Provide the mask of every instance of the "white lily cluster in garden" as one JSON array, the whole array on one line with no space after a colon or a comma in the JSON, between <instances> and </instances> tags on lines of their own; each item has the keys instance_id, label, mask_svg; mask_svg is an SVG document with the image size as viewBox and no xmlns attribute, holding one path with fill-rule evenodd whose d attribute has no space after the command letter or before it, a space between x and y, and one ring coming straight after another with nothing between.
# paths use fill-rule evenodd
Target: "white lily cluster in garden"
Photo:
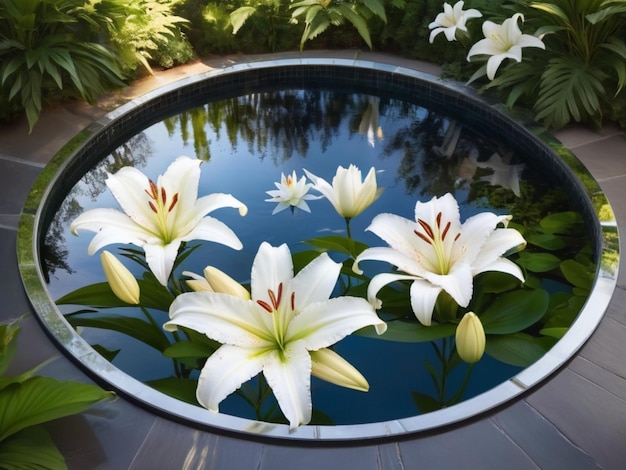
<instances>
[{"instance_id":1,"label":"white lily cluster in garden","mask_svg":"<svg viewBox=\"0 0 626 470\"><path fill-rule=\"evenodd\" d=\"M423 325L430 325L437 298L443 289L460 307L467 307L472 297L474 276L481 272L493 270L508 273L523 281L522 273L516 265L502 256L525 243L518 231L505 227L510 217L487 212L471 217L461 224L457 202L451 194L426 202L416 202L414 221L392 214L377 214L368 228L390 246L365 249L354 261L354 272L360 272L359 263L368 260L384 261L396 267L400 273L379 273L369 282L367 299L348 296L331 297L343 267L324 252L295 274L290 249L286 244L275 247L265 242L261 244L252 264L250 291L222 271L208 265L202 276L184 271L192 291L179 294L170 306L166 330L173 331L180 327L195 330L220 343L220 347L207 359L198 379L197 399L207 410L218 411L220 402L257 374L263 373L292 429L310 421L312 409L310 386L311 375L341 386L363 391L368 391L369 383L353 366L331 349L334 344L359 329L373 325L379 335L388 328L375 312L382 306L376 295L382 287L395 281L411 280L410 301L414 314ZM83 229L97 232L88 248L90 254L111 243L131 243L144 248L148 265L160 283L166 286L181 243L193 239L209 240L239 249L242 243L227 226L206 214L219 207L235 207L245 216L246 206L231 195L215 194L198 198L200 161L181 156L154 182L134 168L123 168L107 178L107 184L124 212L111 209L93 209L82 214L71 224L72 231ZM304 170L311 183L293 173L287 177L283 174L267 201L279 203L273 214L288 207L310 211L305 201L314 198L307 193L313 188L329 200L337 212L348 221L362 212L380 196L373 167L364 179L355 164L347 168L339 167L331 183ZM467 362L477 362L484 351L485 335L477 315L469 311L457 326L458 355ZM103 267L113 292L128 304L139 304L139 288L134 278L114 256L105 251L102 256Z\"/></svg>"},{"instance_id":2,"label":"white lily cluster in garden","mask_svg":"<svg viewBox=\"0 0 626 470\"><path fill-rule=\"evenodd\" d=\"M516 13L501 24L497 24L491 21L483 21L482 28L484 38L475 43L470 49L467 56L469 62L473 56L488 56L485 72L489 80L493 80L500 65L506 59L512 59L519 63L522 59L522 47L533 47L545 49L545 45L541 39L533 35L523 34L519 26L519 20L524 21L524 16L520 13ZM457 40L457 35L467 36L468 32L466 24L470 19L482 17L482 13L475 9L463 10L464 2L459 0L453 7L444 2L444 12L438 14L434 21L428 25L431 32L429 40L432 44L437 35L443 32L449 42Z\"/></svg>"}]
</instances>

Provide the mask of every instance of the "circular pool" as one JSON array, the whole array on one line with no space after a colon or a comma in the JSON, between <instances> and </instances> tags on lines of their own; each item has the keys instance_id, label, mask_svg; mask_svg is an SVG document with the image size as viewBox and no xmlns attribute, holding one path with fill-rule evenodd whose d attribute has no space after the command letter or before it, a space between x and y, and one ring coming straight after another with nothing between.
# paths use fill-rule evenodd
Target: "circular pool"
<instances>
[{"instance_id":1,"label":"circular pool","mask_svg":"<svg viewBox=\"0 0 626 470\"><path fill-rule=\"evenodd\" d=\"M452 424L503 404L545 379L568 360L592 333L604 312L615 284L617 260L617 232L610 207L595 181L578 161L556 142L537 137L530 128L514 120L464 87L445 83L433 77L410 70L384 64L354 60L299 59L248 63L213 71L177 82L152 92L117 109L81 133L50 162L33 188L21 219L18 250L21 274L29 297L43 325L63 350L99 381L156 412L190 424L266 437L329 441L392 437ZM428 109L454 117L447 119L447 135L455 134L452 122L459 122L465 128L513 145L517 152L524 155L524 164L531 166L549 182L556 182L566 192L572 208L580 214L587 228L596 265L592 289L575 321L561 339L538 360L488 389L449 407L425 413L351 424L327 425L306 425L292 431L285 425L234 416L226 413L212 413L159 392L105 359L70 324L54 301L58 296L50 292L50 273L44 266L45 238L62 201L78 181L105 157L134 136L158 122L207 102L214 102L250 93L271 92L289 89L323 90L329 87L336 91L350 93L357 91L364 96L404 97L419 103L428 103ZM460 172L454 184L462 184Z\"/></svg>"}]
</instances>

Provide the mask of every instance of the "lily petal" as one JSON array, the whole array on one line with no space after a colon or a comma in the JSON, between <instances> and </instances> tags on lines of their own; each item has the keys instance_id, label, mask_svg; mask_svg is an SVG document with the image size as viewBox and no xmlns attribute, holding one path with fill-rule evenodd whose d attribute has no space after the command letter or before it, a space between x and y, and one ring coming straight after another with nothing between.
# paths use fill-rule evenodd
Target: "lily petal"
<instances>
[{"instance_id":1,"label":"lily petal","mask_svg":"<svg viewBox=\"0 0 626 470\"><path fill-rule=\"evenodd\" d=\"M293 264L290 251L287 245L283 244L278 247L274 247L264 241L260 246L253 262L251 273L251 295L253 300L266 299L269 290L275 291L280 284L289 281L293 278Z\"/></svg>"},{"instance_id":2,"label":"lily petal","mask_svg":"<svg viewBox=\"0 0 626 470\"><path fill-rule=\"evenodd\" d=\"M332 345L357 330L370 325L375 327L378 334L382 334L387 328L386 323L379 319L372 307L366 300L361 298L344 296L308 305L299 315L295 316L289 325L286 336L288 341L302 340L308 350L317 350Z\"/></svg>"},{"instance_id":3,"label":"lily petal","mask_svg":"<svg viewBox=\"0 0 626 470\"><path fill-rule=\"evenodd\" d=\"M117 243L130 243L142 246L145 242L147 234L141 227L136 224L125 214L114 209L99 208L82 213L72 223L70 228L72 233L76 235L81 230L89 230L97 233L89 244L88 252L90 255L107 245Z\"/></svg>"},{"instance_id":4,"label":"lily petal","mask_svg":"<svg viewBox=\"0 0 626 470\"><path fill-rule=\"evenodd\" d=\"M300 311L305 308L309 304L328 300L336 284L342 265L333 261L327 253L323 253L302 269L294 278L291 283L292 290L298 294L295 297L295 307L296 311Z\"/></svg>"},{"instance_id":5,"label":"lily petal","mask_svg":"<svg viewBox=\"0 0 626 470\"><path fill-rule=\"evenodd\" d=\"M194 228L179 240L181 241L200 240L215 242L227 246L236 250L240 250L243 246L240 240L234 232L224 223L212 217L208 216L200 220Z\"/></svg>"},{"instance_id":6,"label":"lily petal","mask_svg":"<svg viewBox=\"0 0 626 470\"><path fill-rule=\"evenodd\" d=\"M413 280L417 279L415 276L391 273L381 273L374 276L370 281L367 292L368 302L376 309L380 309L382 306L382 302L376 297L379 291L385 286L393 282L403 280Z\"/></svg>"},{"instance_id":7,"label":"lily petal","mask_svg":"<svg viewBox=\"0 0 626 470\"><path fill-rule=\"evenodd\" d=\"M202 291L196 292L184 293L176 297L169 310L170 320L162 326L168 331L175 331L178 326L189 328L204 334L210 338L220 342L246 348L264 347L273 344L273 338L270 333L271 321L261 308L252 302L232 295Z\"/></svg>"},{"instance_id":8,"label":"lily petal","mask_svg":"<svg viewBox=\"0 0 626 470\"><path fill-rule=\"evenodd\" d=\"M289 422L290 431L302 424L307 424L311 419L312 407L310 391L311 358L307 350L298 342L290 344L283 353L284 358L279 358L279 351L273 351L269 354L270 358L264 366L263 371L269 385L274 393L282 411Z\"/></svg>"},{"instance_id":9,"label":"lily petal","mask_svg":"<svg viewBox=\"0 0 626 470\"><path fill-rule=\"evenodd\" d=\"M229 345L221 345L207 360L199 376L196 394L197 399L200 404L214 413L219 411L219 403L243 384L261 371L266 360L267 354L262 354L251 350Z\"/></svg>"},{"instance_id":10,"label":"lily petal","mask_svg":"<svg viewBox=\"0 0 626 470\"><path fill-rule=\"evenodd\" d=\"M175 261L177 256L180 245L180 241L174 241L164 246L156 244L143 244L146 260L151 270L157 279L162 285L166 286Z\"/></svg>"},{"instance_id":11,"label":"lily petal","mask_svg":"<svg viewBox=\"0 0 626 470\"><path fill-rule=\"evenodd\" d=\"M432 317L437 298L441 292L442 288L420 279L416 279L412 284L410 290L411 306L414 313L419 322L425 326L430 326L432 322Z\"/></svg>"}]
</instances>

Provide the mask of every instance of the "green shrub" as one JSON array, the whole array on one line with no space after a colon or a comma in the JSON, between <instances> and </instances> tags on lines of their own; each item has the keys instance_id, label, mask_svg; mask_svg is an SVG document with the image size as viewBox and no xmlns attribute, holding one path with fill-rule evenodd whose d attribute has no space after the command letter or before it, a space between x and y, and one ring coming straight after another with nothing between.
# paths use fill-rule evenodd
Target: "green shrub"
<instances>
[{"instance_id":1,"label":"green shrub","mask_svg":"<svg viewBox=\"0 0 626 470\"><path fill-rule=\"evenodd\" d=\"M31 129L36 122L46 99L61 90L70 95L75 95L92 102L104 91L111 87L123 84L116 60L110 49L92 39L101 29L107 20L96 11L85 7L83 0L3 0L0 4L0 90L1 102L6 102L11 109L24 109Z\"/></svg>"},{"instance_id":2,"label":"green shrub","mask_svg":"<svg viewBox=\"0 0 626 470\"><path fill-rule=\"evenodd\" d=\"M151 63L167 67L186 62L192 58L194 54L180 28L187 20L172 13L173 0L136 0L132 2L121 0L106 0L112 3L117 2L123 11L122 15L116 15L109 24L110 41L114 48L121 67L126 75L132 76L134 71L141 65L151 73Z\"/></svg>"}]
</instances>

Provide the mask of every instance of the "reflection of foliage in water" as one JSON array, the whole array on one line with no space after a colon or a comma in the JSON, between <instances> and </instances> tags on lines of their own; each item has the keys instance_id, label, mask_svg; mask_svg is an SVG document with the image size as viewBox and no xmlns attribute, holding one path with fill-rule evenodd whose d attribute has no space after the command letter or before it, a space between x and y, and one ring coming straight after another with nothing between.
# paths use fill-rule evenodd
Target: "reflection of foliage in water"
<instances>
[{"instance_id":1,"label":"reflection of foliage in water","mask_svg":"<svg viewBox=\"0 0 626 470\"><path fill-rule=\"evenodd\" d=\"M62 270L70 274L74 272L67 262L68 252L63 229L84 210L78 199L87 195L94 202L106 189L106 180L107 174L116 172L124 166L134 166L139 167L144 166L147 159L152 153L151 144L143 132L131 138L115 150L106 158L89 172L85 174L80 185L74 186L65 198L57 211L48 228L42 248L42 270L47 283L57 270Z\"/></svg>"},{"instance_id":2,"label":"reflection of foliage in water","mask_svg":"<svg viewBox=\"0 0 626 470\"><path fill-rule=\"evenodd\" d=\"M211 158L211 147L214 143L209 139L207 130L211 131L217 142L225 132L233 149L242 144L247 145L249 152L258 155L262 159L269 155L277 162L287 161L295 154L303 157L307 155L311 141L318 141L323 151L331 145L334 138L339 134L343 122L346 117L357 123L349 125L350 129L357 129L361 111L367 106L367 96L340 93L292 90L250 94L209 103L168 118L163 121L171 137L179 131L185 146L192 140L197 158L207 161Z\"/></svg>"}]
</instances>

